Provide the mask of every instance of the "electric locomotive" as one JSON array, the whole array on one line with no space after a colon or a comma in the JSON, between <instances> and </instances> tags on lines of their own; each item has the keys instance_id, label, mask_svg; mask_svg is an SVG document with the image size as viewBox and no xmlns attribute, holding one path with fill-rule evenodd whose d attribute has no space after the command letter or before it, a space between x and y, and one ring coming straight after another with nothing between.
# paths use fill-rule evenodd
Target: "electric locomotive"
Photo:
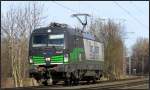
<instances>
[{"instance_id":1,"label":"electric locomotive","mask_svg":"<svg viewBox=\"0 0 150 90\"><path fill-rule=\"evenodd\" d=\"M92 81L94 82L102 77L103 68L104 64L104 48L102 43L97 40L96 39L94 35L88 32L86 32L77 28L72 28L70 27L66 24L55 23L51 23L48 27L43 27L33 30L33 31L30 38L29 48L29 52L30 72L30 77L36 78L37 82L41 83L45 85L48 85L48 81L51 77L52 79L52 84L55 84L60 81L65 81L63 82L67 85L72 84L78 85L79 81L85 80L83 81Z\"/></svg>"}]
</instances>

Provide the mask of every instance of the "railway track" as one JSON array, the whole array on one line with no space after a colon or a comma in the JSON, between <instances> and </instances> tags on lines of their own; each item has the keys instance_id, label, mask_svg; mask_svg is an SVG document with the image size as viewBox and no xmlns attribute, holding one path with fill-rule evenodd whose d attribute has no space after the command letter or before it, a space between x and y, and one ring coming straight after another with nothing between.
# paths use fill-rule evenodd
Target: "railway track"
<instances>
[{"instance_id":1,"label":"railway track","mask_svg":"<svg viewBox=\"0 0 150 90\"><path fill-rule=\"evenodd\" d=\"M131 81L120 83L115 83L114 85L114 83L106 85L102 85L95 87L90 87L87 89L126 89L128 87L136 86L144 84L148 84L148 80L139 80L137 81Z\"/></svg>"},{"instance_id":2,"label":"railway track","mask_svg":"<svg viewBox=\"0 0 150 90\"><path fill-rule=\"evenodd\" d=\"M51 90L58 89L56 90L66 89L64 90L69 89L117 89L133 86L140 85L146 83L147 85L148 81L148 78L145 78L137 77L135 78L125 79L113 81L100 81L95 84L89 83L88 84L85 82L79 82L81 83L77 86L64 86L62 82L61 82L56 85L42 86L38 86L26 87L24 88L30 89L28 88L34 89L32 88L37 89L47 89Z\"/></svg>"}]
</instances>

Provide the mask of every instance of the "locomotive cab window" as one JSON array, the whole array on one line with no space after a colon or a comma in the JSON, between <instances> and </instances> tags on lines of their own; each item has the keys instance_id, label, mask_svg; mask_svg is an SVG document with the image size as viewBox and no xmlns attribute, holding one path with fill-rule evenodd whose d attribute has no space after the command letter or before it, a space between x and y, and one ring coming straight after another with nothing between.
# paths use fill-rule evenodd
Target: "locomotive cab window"
<instances>
[{"instance_id":1,"label":"locomotive cab window","mask_svg":"<svg viewBox=\"0 0 150 90\"><path fill-rule=\"evenodd\" d=\"M55 35L51 34L53 35L49 35L48 42L48 46L54 46L58 48L63 49L64 47L64 34L55 34L57 35L53 34Z\"/></svg>"},{"instance_id":2,"label":"locomotive cab window","mask_svg":"<svg viewBox=\"0 0 150 90\"><path fill-rule=\"evenodd\" d=\"M37 47L46 46L47 44L47 35L34 35L33 38L32 42L33 41L32 45L33 47Z\"/></svg>"},{"instance_id":3,"label":"locomotive cab window","mask_svg":"<svg viewBox=\"0 0 150 90\"><path fill-rule=\"evenodd\" d=\"M50 47L54 47L58 49L63 49L64 47L64 34L54 34L44 35L40 34L42 35L33 35L32 40L32 47L48 47L46 46Z\"/></svg>"}]
</instances>

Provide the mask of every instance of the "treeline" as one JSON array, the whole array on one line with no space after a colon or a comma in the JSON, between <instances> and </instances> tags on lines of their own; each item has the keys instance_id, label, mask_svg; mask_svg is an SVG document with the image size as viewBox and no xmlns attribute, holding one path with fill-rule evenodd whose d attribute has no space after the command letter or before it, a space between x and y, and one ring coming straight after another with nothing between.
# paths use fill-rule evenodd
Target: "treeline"
<instances>
[{"instance_id":1,"label":"treeline","mask_svg":"<svg viewBox=\"0 0 150 90\"><path fill-rule=\"evenodd\" d=\"M89 30L96 35L97 39L102 42L104 43L104 52L105 66L104 75L109 79L119 79L130 73L128 73L129 67L129 59L126 58L128 53L124 43L126 35L126 33L124 30L123 25L122 27L121 23L117 23L109 18L106 22L106 20L99 18L100 19L95 19L91 21L90 27ZM149 70L149 39L147 38L143 38L139 37L133 46L131 47L132 51L130 58L131 58L131 74L139 75L148 74ZM137 71L134 71L135 70Z\"/></svg>"},{"instance_id":2,"label":"treeline","mask_svg":"<svg viewBox=\"0 0 150 90\"><path fill-rule=\"evenodd\" d=\"M99 18L100 19L96 19L92 21L90 27L90 31L96 35L97 39L99 39L99 41L104 43L104 64L105 62L104 69L104 73L105 77L107 77L109 79L119 79L123 77L124 73L124 68L123 66L125 58L124 59L125 55L125 48L123 40L123 36L122 36L124 32L123 27L121 24L117 23L110 19L106 20L108 21L103 21L103 20Z\"/></svg>"},{"instance_id":3,"label":"treeline","mask_svg":"<svg viewBox=\"0 0 150 90\"><path fill-rule=\"evenodd\" d=\"M42 10L43 6L40 4L36 2L30 2L24 6L20 7L14 7L16 8L10 7L9 6L9 10L4 13L2 11L1 18L1 68L1 75L2 79L1 81L3 85L6 85L6 83L3 84L3 81L7 80L8 77L12 77L15 87L19 87L23 86L23 79L28 77L29 62L28 59L28 48L29 38L32 31L34 29L41 26L42 22L44 19L42 14Z\"/></svg>"},{"instance_id":4,"label":"treeline","mask_svg":"<svg viewBox=\"0 0 150 90\"><path fill-rule=\"evenodd\" d=\"M147 38L138 38L136 42L133 46L132 48L131 63L131 68L132 70L131 69L132 74L142 75L147 74L149 74L149 67L150 69L149 64L149 39ZM137 71L132 71L134 70L135 70Z\"/></svg>"}]
</instances>

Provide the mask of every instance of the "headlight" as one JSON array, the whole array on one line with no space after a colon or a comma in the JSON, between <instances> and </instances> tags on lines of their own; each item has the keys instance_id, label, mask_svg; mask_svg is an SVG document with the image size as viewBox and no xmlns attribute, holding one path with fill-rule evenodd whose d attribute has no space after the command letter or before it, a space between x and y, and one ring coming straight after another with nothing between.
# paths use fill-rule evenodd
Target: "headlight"
<instances>
[{"instance_id":1,"label":"headlight","mask_svg":"<svg viewBox=\"0 0 150 90\"><path fill-rule=\"evenodd\" d=\"M32 63L33 63L33 60L30 58L29 62Z\"/></svg>"},{"instance_id":2,"label":"headlight","mask_svg":"<svg viewBox=\"0 0 150 90\"><path fill-rule=\"evenodd\" d=\"M67 53L64 57L64 62L68 62L68 55Z\"/></svg>"},{"instance_id":3,"label":"headlight","mask_svg":"<svg viewBox=\"0 0 150 90\"><path fill-rule=\"evenodd\" d=\"M46 61L50 61L51 59L50 58L46 58Z\"/></svg>"}]
</instances>

